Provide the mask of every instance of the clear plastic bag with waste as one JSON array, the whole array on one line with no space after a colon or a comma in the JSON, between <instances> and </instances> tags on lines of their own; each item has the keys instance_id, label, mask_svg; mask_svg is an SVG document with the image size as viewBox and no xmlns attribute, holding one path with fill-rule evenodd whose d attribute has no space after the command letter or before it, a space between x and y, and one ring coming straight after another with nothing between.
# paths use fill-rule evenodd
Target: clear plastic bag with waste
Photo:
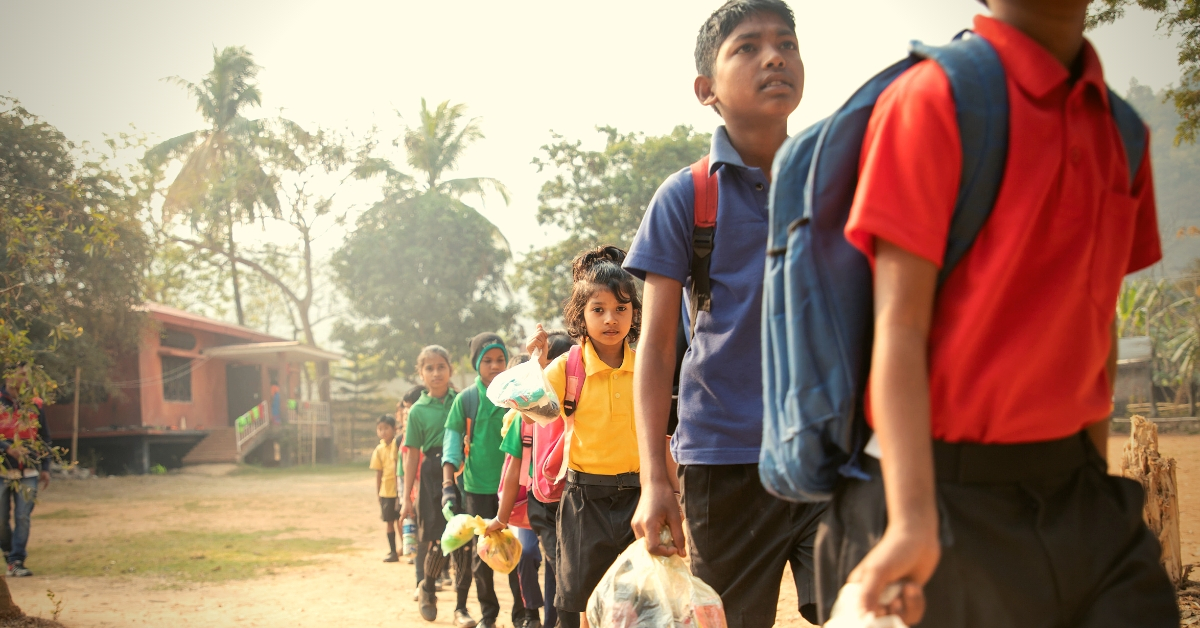
<instances>
[{"instance_id":1,"label":"clear plastic bag with waste","mask_svg":"<svg viewBox=\"0 0 1200 628\"><path fill-rule=\"evenodd\" d=\"M471 541L474 536L486 528L486 524L481 517L462 514L456 514L449 518L441 538L441 546L444 554L448 554L462 547Z\"/></svg>"},{"instance_id":2,"label":"clear plastic bag with waste","mask_svg":"<svg viewBox=\"0 0 1200 628\"><path fill-rule=\"evenodd\" d=\"M840 590L830 614L829 620L824 624L824 628L908 628L896 615L888 615L877 618L873 612L864 611L861 604L862 588L860 583L845 583ZM900 590L900 586L894 584L889 586L881 597L881 602L886 604L896 597Z\"/></svg>"},{"instance_id":3,"label":"clear plastic bag with waste","mask_svg":"<svg viewBox=\"0 0 1200 628\"><path fill-rule=\"evenodd\" d=\"M561 408L560 400L541 369L539 360L540 350L535 350L530 360L505 371L495 377L487 389L487 396L496 406L515 409L539 424L544 425L554 421L560 416Z\"/></svg>"},{"instance_id":4,"label":"clear plastic bag with waste","mask_svg":"<svg viewBox=\"0 0 1200 628\"><path fill-rule=\"evenodd\" d=\"M588 600L587 619L593 628L727 628L721 598L710 586L691 574L684 560L678 556L662 557L650 555L643 541L639 540L629 546L618 558L605 574ZM669 532L664 529L661 535L664 543L672 541Z\"/></svg>"},{"instance_id":5,"label":"clear plastic bag with waste","mask_svg":"<svg viewBox=\"0 0 1200 628\"><path fill-rule=\"evenodd\" d=\"M509 574L516 568L521 559L523 547L520 541L510 529L504 529L489 535L480 536L477 551L481 559L496 572L503 574Z\"/></svg>"}]
</instances>

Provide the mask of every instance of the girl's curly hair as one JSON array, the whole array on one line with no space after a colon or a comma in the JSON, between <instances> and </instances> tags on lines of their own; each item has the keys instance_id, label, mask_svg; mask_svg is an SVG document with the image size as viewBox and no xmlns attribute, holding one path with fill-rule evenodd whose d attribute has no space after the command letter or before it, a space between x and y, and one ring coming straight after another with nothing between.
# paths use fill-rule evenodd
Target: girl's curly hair
<instances>
[{"instance_id":1,"label":"girl's curly hair","mask_svg":"<svg viewBox=\"0 0 1200 628\"><path fill-rule=\"evenodd\" d=\"M580 339L587 337L587 333L584 313L588 302L598 287L608 289L621 304L632 304L632 322L627 338L629 342L635 342L640 334L642 308L635 278L620 266L626 257L625 251L615 246L603 245L582 253L575 258L572 264L573 290L563 306L563 316L567 331L573 338Z\"/></svg>"}]
</instances>

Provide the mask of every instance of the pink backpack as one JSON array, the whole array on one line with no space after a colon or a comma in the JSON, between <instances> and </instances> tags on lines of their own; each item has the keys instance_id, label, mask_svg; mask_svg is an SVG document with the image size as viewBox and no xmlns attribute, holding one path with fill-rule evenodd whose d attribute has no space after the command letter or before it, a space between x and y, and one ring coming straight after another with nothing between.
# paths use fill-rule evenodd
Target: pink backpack
<instances>
[{"instance_id":1,"label":"pink backpack","mask_svg":"<svg viewBox=\"0 0 1200 628\"><path fill-rule=\"evenodd\" d=\"M528 492L532 479L527 471L519 474L520 481L514 505L509 518L509 525L527 529L531 529L528 517ZM533 438L531 425L527 425L519 414L513 419L518 425L511 425L509 429L520 429L522 444L522 463L525 464L529 459L532 447ZM502 470L501 479L505 476L514 460L512 456L506 454ZM503 480L498 491L498 495L503 500Z\"/></svg>"},{"instance_id":2,"label":"pink backpack","mask_svg":"<svg viewBox=\"0 0 1200 628\"><path fill-rule=\"evenodd\" d=\"M533 425L532 451L534 458L534 475L531 488L537 500L544 503L558 502L562 495L569 456L569 444L573 428L573 418L586 376L583 365L581 346L571 346L566 363L566 378L565 393L562 405L563 417L545 426Z\"/></svg>"}]
</instances>

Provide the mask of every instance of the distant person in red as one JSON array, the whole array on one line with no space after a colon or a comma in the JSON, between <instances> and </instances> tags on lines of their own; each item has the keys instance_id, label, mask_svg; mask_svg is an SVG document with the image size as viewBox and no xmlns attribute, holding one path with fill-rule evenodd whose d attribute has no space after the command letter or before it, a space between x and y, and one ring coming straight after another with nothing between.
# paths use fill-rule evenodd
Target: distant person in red
<instances>
[{"instance_id":1,"label":"distant person in red","mask_svg":"<svg viewBox=\"0 0 1200 628\"><path fill-rule=\"evenodd\" d=\"M1180 626L1175 594L1160 562L1161 546L1142 522L1143 490L1132 480L1108 475L1105 460L1116 356L1115 304L1124 275L1154 265L1161 257L1149 150L1127 156L1113 111L1122 106L1107 89L1097 52L1083 35L1089 0L990 0L991 17L975 17L974 32L994 48L1005 71L1009 114L1007 166L992 212L969 251L939 289L938 275L964 166L955 103L945 71L931 60L915 65L880 94L862 145L858 186L844 234L873 263L875 332L865 411L875 436L866 449L871 480L844 479L837 488L818 537L818 571L824 617L843 581L860 583L862 607L928 628ZM880 597L891 584L900 584L899 595L886 604Z\"/></svg>"},{"instance_id":2,"label":"distant person in red","mask_svg":"<svg viewBox=\"0 0 1200 628\"><path fill-rule=\"evenodd\" d=\"M20 365L8 371L4 381L0 386L0 450L3 454L3 480L0 486L0 548L5 554L8 577L26 577L34 575L25 565L26 549L30 533L31 516L39 488L45 490L50 484L49 468L51 441L41 398L34 398L32 407L21 405L17 399L19 393L28 382L27 366Z\"/></svg>"},{"instance_id":3,"label":"distant person in red","mask_svg":"<svg viewBox=\"0 0 1200 628\"><path fill-rule=\"evenodd\" d=\"M270 389L271 399L271 414L273 423L277 425L282 423L282 407L280 389L277 383L272 382Z\"/></svg>"}]
</instances>

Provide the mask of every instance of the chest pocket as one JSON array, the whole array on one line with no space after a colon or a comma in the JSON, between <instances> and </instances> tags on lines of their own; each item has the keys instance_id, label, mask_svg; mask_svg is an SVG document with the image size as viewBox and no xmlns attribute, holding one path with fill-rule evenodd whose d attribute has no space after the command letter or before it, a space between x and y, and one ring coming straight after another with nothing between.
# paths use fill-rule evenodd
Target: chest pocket
<instances>
[{"instance_id":1,"label":"chest pocket","mask_svg":"<svg viewBox=\"0 0 1200 628\"><path fill-rule=\"evenodd\" d=\"M1095 305L1105 312L1111 311L1115 304L1122 280L1126 272L1131 257L1137 210L1136 200L1127 194L1109 190L1101 202L1095 238L1092 248L1089 281L1090 294Z\"/></svg>"}]
</instances>

